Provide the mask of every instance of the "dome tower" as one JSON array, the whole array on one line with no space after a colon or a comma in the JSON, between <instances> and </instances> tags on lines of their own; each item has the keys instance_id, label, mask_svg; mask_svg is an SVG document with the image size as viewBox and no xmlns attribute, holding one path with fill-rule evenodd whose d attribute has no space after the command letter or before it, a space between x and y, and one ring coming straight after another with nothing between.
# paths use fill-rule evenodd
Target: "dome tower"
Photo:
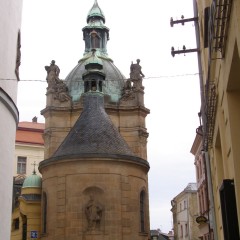
<instances>
[{"instance_id":1,"label":"dome tower","mask_svg":"<svg viewBox=\"0 0 240 240\"><path fill-rule=\"evenodd\" d=\"M85 50L82 58L78 62L77 66L70 72L66 78L66 83L68 87L69 92L72 97L73 102L77 102L81 97L81 95L84 91L84 83L82 77L85 71L85 66L89 60L92 56L92 52L101 61L102 65L104 74L105 72L105 81L102 87L103 93L108 97L110 102L117 103L120 99L122 94L122 90L124 86L125 78L118 68L114 64L112 59L108 57L107 50L107 42L109 39L109 29L105 25L105 16L103 12L99 6L97 1L95 1L87 16L87 25L82 29L83 33L83 39L85 43Z\"/></svg>"},{"instance_id":2,"label":"dome tower","mask_svg":"<svg viewBox=\"0 0 240 240\"><path fill-rule=\"evenodd\" d=\"M83 29L83 37L85 44L85 49L82 57L74 68L70 72L64 81L59 79L59 68L53 60L50 66L46 66L48 86L47 91L47 101L46 108L42 110L42 114L45 118L46 128L44 133L45 149L45 158L49 158L55 152L77 120L83 108L83 94L88 91L95 89L102 92L104 97L104 106L107 113L110 117L112 121L135 154L143 159L147 159L147 152L146 148L148 135L145 123L145 117L149 114L149 110L144 106L144 87L142 87L142 77L138 75L140 71L143 77L139 63L131 65L131 71L130 78L126 79L117 67L113 63L112 59L109 58L107 52L107 42L109 38L109 30L105 25L105 16L99 6L97 1L95 1L87 16L87 25Z\"/></svg>"},{"instance_id":3,"label":"dome tower","mask_svg":"<svg viewBox=\"0 0 240 240\"><path fill-rule=\"evenodd\" d=\"M42 239L48 240L53 239L78 239L83 240L128 239L145 240L149 239L148 181L149 164L147 160L147 151L146 147L148 134L145 125L145 118L150 111L144 106L142 79L141 67L138 62L131 65L130 79L126 80L108 56L106 47L109 33L109 29L105 25L105 17L96 0L87 16L87 26L82 29L85 43L85 50L83 56L64 81L59 78L59 68L53 60L50 66L46 66L48 86L47 91L47 106L42 112L45 118L46 128L44 133L45 147L44 159L38 167L42 175Z\"/></svg>"}]
</instances>

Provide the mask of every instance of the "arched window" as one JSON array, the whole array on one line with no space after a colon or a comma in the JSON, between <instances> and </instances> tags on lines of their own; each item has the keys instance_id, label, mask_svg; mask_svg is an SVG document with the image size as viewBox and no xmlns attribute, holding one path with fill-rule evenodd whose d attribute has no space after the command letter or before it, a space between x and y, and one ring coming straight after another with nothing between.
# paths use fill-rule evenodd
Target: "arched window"
<instances>
[{"instance_id":1,"label":"arched window","mask_svg":"<svg viewBox=\"0 0 240 240\"><path fill-rule=\"evenodd\" d=\"M143 189L140 194L140 230L141 232L145 232L145 192Z\"/></svg>"},{"instance_id":2,"label":"arched window","mask_svg":"<svg viewBox=\"0 0 240 240\"><path fill-rule=\"evenodd\" d=\"M91 37L91 48L96 49L96 48L100 48L100 38L96 31L94 30L90 33Z\"/></svg>"},{"instance_id":3,"label":"arched window","mask_svg":"<svg viewBox=\"0 0 240 240\"><path fill-rule=\"evenodd\" d=\"M43 201L42 216L42 233L46 233L47 231L47 196L45 192L43 192Z\"/></svg>"}]
</instances>

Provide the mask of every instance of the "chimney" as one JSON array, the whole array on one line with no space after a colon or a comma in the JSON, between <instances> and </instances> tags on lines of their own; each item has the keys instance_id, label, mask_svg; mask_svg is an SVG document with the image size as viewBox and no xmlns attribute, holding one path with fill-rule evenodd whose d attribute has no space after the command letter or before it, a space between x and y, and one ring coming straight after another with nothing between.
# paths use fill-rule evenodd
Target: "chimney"
<instances>
[{"instance_id":1,"label":"chimney","mask_svg":"<svg viewBox=\"0 0 240 240\"><path fill-rule=\"evenodd\" d=\"M37 116L33 117L32 121L33 123L37 123L37 117L35 117Z\"/></svg>"}]
</instances>

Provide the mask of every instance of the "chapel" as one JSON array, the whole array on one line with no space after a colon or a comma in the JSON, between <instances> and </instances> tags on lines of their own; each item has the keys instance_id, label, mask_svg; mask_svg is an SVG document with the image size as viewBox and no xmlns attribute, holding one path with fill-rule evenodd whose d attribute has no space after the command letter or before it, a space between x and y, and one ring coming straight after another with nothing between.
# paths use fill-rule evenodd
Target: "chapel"
<instances>
[{"instance_id":1,"label":"chapel","mask_svg":"<svg viewBox=\"0 0 240 240\"><path fill-rule=\"evenodd\" d=\"M147 160L147 142L148 134L145 123L145 118L151 112L144 106L144 91L143 80L144 76L142 72L139 59L130 65L130 74L127 79L114 64L107 51L107 43L109 39L109 29L105 25L105 16L96 0L87 15L87 25L82 29L85 46L84 52L82 57L64 80L60 79L60 68L54 60L45 68L47 75L46 107L40 112L45 117L44 144L44 160L40 162L38 169L41 174L41 184L38 177L37 188L33 186L33 179L37 178L35 171L28 181L31 183L25 186L25 194L38 194L36 205L40 211L33 217L28 216L23 213L26 224L25 229L28 240L33 230L37 232L38 239L51 240L69 240L74 239L89 240L132 239L146 240L150 238L148 178L149 164ZM31 203L26 200L22 199L19 206L24 203L24 208ZM35 224L31 223L34 217Z\"/></svg>"}]
</instances>

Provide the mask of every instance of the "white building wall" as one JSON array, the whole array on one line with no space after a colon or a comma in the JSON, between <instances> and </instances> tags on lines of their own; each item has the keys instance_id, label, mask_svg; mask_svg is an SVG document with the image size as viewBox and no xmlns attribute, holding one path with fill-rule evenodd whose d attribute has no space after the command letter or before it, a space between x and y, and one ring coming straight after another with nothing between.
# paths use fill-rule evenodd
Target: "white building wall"
<instances>
[{"instance_id":1,"label":"white building wall","mask_svg":"<svg viewBox=\"0 0 240 240\"><path fill-rule=\"evenodd\" d=\"M27 176L31 175L33 172L34 166L34 162L36 165L35 170L37 174L41 176L41 175L38 170L39 163L44 160L44 146L40 145L18 144L20 143L17 143L15 149L15 158L13 171L13 175L15 176L19 175L17 173L17 164L18 156L26 157L27 158L26 175Z\"/></svg>"},{"instance_id":2,"label":"white building wall","mask_svg":"<svg viewBox=\"0 0 240 240\"><path fill-rule=\"evenodd\" d=\"M15 137L18 119L18 112L16 107L17 93L17 81L15 73L17 46L17 39L21 24L22 0L0 0L0 67L0 135L1 133L0 142L0 182L1 186L0 203L0 220L1 224L0 231L0 239L5 240L10 240L12 200L12 172L14 159ZM14 79L12 80L5 80L7 79Z\"/></svg>"},{"instance_id":3,"label":"white building wall","mask_svg":"<svg viewBox=\"0 0 240 240\"><path fill-rule=\"evenodd\" d=\"M0 62L0 87L6 92L7 92L11 99L16 103L17 97L17 82L15 73L16 59L17 42L18 32L20 31L21 21L22 4L22 0L0 0L0 37L1 35L0 42L0 57L1 55ZM15 79L13 80L1 80L3 79Z\"/></svg>"}]
</instances>

